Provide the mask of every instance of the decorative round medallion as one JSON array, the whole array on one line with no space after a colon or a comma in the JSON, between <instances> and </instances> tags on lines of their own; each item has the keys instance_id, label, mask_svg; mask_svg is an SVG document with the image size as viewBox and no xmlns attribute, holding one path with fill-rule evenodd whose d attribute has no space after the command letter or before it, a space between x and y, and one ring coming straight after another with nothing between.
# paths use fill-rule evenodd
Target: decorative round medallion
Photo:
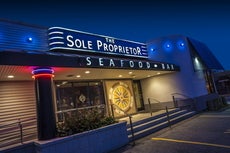
<instances>
[{"instance_id":1,"label":"decorative round medallion","mask_svg":"<svg viewBox=\"0 0 230 153\"><path fill-rule=\"evenodd\" d=\"M114 84L110 91L111 98L110 96L110 98L113 104L114 104L121 109L121 110L114 108L116 112L120 114L124 114L125 111L126 113L132 106L133 97L132 96L128 85L123 82L119 82L115 84ZM123 110L124 112L122 112Z\"/></svg>"}]
</instances>

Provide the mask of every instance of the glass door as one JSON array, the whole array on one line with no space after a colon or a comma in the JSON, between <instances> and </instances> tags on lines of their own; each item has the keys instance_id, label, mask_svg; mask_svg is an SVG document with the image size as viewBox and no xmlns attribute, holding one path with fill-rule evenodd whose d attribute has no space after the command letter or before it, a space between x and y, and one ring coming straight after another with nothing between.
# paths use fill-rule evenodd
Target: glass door
<instances>
[{"instance_id":1,"label":"glass door","mask_svg":"<svg viewBox=\"0 0 230 153\"><path fill-rule=\"evenodd\" d=\"M142 93L140 81L138 80L134 80L136 81L133 81L134 97L135 95L136 106L138 111L144 110L144 106Z\"/></svg>"}]
</instances>

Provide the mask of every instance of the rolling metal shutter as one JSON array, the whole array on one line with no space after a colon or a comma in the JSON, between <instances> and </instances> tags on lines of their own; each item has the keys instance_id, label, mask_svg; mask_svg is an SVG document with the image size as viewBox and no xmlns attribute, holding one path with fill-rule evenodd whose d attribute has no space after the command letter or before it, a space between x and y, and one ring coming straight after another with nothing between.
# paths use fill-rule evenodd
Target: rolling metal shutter
<instances>
[{"instance_id":1,"label":"rolling metal shutter","mask_svg":"<svg viewBox=\"0 0 230 153\"><path fill-rule=\"evenodd\" d=\"M0 148L6 146L24 141L32 140L37 138L37 130L36 107L36 99L35 95L34 82L30 81L20 81L16 82L0 82L0 134ZM20 127L19 120L22 126L22 134L23 136L21 141L21 137Z\"/></svg>"}]
</instances>

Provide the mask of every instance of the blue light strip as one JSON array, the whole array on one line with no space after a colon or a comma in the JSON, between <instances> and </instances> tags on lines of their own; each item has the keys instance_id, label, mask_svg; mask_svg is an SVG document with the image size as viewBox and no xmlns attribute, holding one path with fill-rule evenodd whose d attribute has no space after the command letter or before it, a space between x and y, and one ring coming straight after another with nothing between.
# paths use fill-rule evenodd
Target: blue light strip
<instances>
[{"instance_id":1,"label":"blue light strip","mask_svg":"<svg viewBox=\"0 0 230 153\"><path fill-rule=\"evenodd\" d=\"M50 68L36 68L38 69L34 69L32 72L33 75L40 74L53 74L54 72L54 70Z\"/></svg>"}]
</instances>

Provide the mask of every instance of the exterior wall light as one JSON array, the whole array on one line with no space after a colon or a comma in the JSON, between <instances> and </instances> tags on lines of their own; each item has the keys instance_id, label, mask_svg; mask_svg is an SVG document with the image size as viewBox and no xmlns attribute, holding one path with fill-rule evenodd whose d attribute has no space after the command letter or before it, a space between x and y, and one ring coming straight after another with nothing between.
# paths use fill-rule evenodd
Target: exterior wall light
<instances>
[{"instance_id":1,"label":"exterior wall light","mask_svg":"<svg viewBox=\"0 0 230 153\"><path fill-rule=\"evenodd\" d=\"M28 37L27 40L27 42L31 43L33 40L33 38L32 37Z\"/></svg>"},{"instance_id":2,"label":"exterior wall light","mask_svg":"<svg viewBox=\"0 0 230 153\"><path fill-rule=\"evenodd\" d=\"M185 45L185 44L183 40L179 40L178 42L177 40L177 48L180 50L184 50L186 46Z\"/></svg>"},{"instance_id":3,"label":"exterior wall light","mask_svg":"<svg viewBox=\"0 0 230 153\"><path fill-rule=\"evenodd\" d=\"M179 44L182 48L184 45L184 43L182 42Z\"/></svg>"},{"instance_id":4,"label":"exterior wall light","mask_svg":"<svg viewBox=\"0 0 230 153\"><path fill-rule=\"evenodd\" d=\"M172 51L173 47L172 42L170 41L166 41L163 45L164 50L169 52Z\"/></svg>"},{"instance_id":5,"label":"exterior wall light","mask_svg":"<svg viewBox=\"0 0 230 153\"><path fill-rule=\"evenodd\" d=\"M153 52L157 50L154 48L149 49Z\"/></svg>"},{"instance_id":6,"label":"exterior wall light","mask_svg":"<svg viewBox=\"0 0 230 153\"><path fill-rule=\"evenodd\" d=\"M194 59L196 63L199 63L199 61L197 57L194 58L196 59Z\"/></svg>"}]
</instances>

